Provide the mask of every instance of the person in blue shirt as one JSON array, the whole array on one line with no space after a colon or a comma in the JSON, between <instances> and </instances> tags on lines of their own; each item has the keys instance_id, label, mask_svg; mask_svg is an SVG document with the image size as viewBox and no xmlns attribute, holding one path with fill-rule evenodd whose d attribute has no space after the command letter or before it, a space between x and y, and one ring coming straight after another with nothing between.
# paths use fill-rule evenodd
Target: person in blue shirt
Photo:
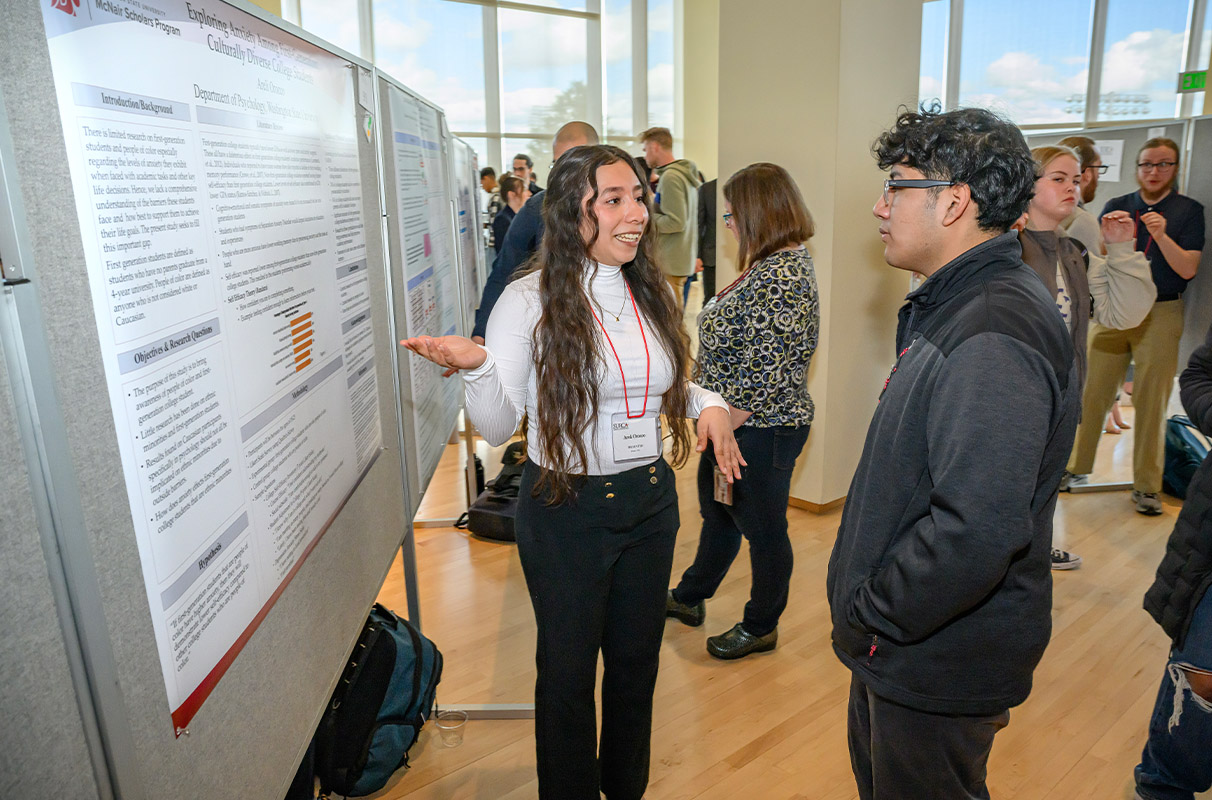
<instances>
[{"instance_id":1,"label":"person in blue shirt","mask_svg":"<svg viewBox=\"0 0 1212 800\"><path fill-rule=\"evenodd\" d=\"M1148 259L1158 295L1151 311L1138 327L1120 331L1092 322L1090 326L1088 370L1076 443L1060 489L1083 483L1092 469L1103 422L1124 379L1129 363L1135 362L1133 404L1136 410L1133 467L1134 476L1132 498L1138 513L1153 516L1163 514L1159 495L1162 485L1166 409L1178 363L1178 351L1184 323L1183 292L1198 268L1205 237L1205 219L1202 204L1177 192L1180 148L1174 141L1163 137L1148 139L1136 157L1138 191L1108 200L1100 217L1114 211L1126 211L1136 223L1136 248Z\"/></svg>"},{"instance_id":2,"label":"person in blue shirt","mask_svg":"<svg viewBox=\"0 0 1212 800\"><path fill-rule=\"evenodd\" d=\"M540 190L532 195L515 217L509 228L504 241L500 246L490 274L482 292L480 305L476 312L472 341L483 345L488 319L495 304L504 288L515 273L537 250L542 239L543 227L541 215L544 192ZM599 139L596 129L588 123L574 120L561 127L553 140L553 160L558 161L561 156L573 147L598 144Z\"/></svg>"}]
</instances>

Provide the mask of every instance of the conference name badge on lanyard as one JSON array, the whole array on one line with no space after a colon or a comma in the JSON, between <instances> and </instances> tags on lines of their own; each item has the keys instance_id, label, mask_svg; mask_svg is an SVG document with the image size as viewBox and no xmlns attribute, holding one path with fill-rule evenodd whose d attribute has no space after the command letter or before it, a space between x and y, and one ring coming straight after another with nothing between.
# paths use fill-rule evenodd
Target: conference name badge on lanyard
<instances>
[{"instance_id":1,"label":"conference name badge on lanyard","mask_svg":"<svg viewBox=\"0 0 1212 800\"><path fill-rule=\"evenodd\" d=\"M647 411L647 403L649 395L651 359L641 318L629 286L624 279L624 285L635 312L645 350L646 363L645 390L642 408L634 414L630 408L630 401L621 360L605 326L590 302L590 309L602 330L619 367L623 385L625 412L612 414L611 421L614 460L618 462L655 460L661 453L661 431L658 411Z\"/></svg>"}]
</instances>

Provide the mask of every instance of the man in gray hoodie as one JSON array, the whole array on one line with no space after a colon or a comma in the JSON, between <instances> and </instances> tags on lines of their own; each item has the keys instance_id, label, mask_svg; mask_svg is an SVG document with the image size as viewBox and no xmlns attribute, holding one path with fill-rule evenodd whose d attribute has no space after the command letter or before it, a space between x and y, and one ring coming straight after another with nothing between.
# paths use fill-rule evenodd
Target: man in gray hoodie
<instances>
[{"instance_id":1,"label":"man in gray hoodie","mask_svg":"<svg viewBox=\"0 0 1212 800\"><path fill-rule=\"evenodd\" d=\"M654 168L659 180L657 185L654 223L657 234L656 243L658 262L676 293L680 305L683 295L683 287L688 277L694 273L698 247L698 188L702 183L697 167L692 161L674 158L672 135L668 128L654 127L642 132L641 139L646 162Z\"/></svg>"},{"instance_id":2,"label":"man in gray hoodie","mask_svg":"<svg viewBox=\"0 0 1212 800\"><path fill-rule=\"evenodd\" d=\"M1023 702L1050 635L1052 523L1058 488L1074 435L1080 398L1073 343L1051 296L1021 256L1020 244L1010 227L1023 212L1034 190L1034 163L1022 135L1013 125L980 108L904 113L873 147L880 165L891 173L874 209L888 264L927 276L900 311L894 365L873 417L845 507L827 578L835 653L852 672L848 740L861 800L948 800L987 798L986 765L995 735L1009 721L1008 709Z\"/></svg>"}]
</instances>

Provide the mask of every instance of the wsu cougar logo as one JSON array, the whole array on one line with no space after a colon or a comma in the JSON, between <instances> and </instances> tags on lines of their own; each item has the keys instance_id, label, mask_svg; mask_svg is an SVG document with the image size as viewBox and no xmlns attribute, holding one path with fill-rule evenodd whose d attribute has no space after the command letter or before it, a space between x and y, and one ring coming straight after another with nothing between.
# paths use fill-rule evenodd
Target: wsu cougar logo
<instances>
[{"instance_id":1,"label":"wsu cougar logo","mask_svg":"<svg viewBox=\"0 0 1212 800\"><path fill-rule=\"evenodd\" d=\"M80 5L80 0L50 0L52 7L60 10L70 15L75 16L76 10Z\"/></svg>"}]
</instances>

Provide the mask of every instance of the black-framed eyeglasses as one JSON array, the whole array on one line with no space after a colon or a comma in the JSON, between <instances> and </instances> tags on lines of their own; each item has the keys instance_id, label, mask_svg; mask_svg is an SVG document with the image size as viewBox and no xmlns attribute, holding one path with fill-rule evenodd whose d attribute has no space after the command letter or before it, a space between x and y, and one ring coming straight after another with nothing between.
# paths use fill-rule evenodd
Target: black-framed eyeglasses
<instances>
[{"instance_id":1,"label":"black-framed eyeglasses","mask_svg":"<svg viewBox=\"0 0 1212 800\"><path fill-rule=\"evenodd\" d=\"M890 204L890 191L906 188L921 189L956 185L956 181L950 181L931 179L888 179L884 181L884 186L882 198L885 204Z\"/></svg>"},{"instance_id":2,"label":"black-framed eyeglasses","mask_svg":"<svg viewBox=\"0 0 1212 800\"><path fill-rule=\"evenodd\" d=\"M1162 162L1138 162L1137 167L1142 171L1150 171L1155 170L1164 171L1168 171L1176 166L1178 162L1172 161L1164 161Z\"/></svg>"},{"instance_id":3,"label":"black-framed eyeglasses","mask_svg":"<svg viewBox=\"0 0 1212 800\"><path fill-rule=\"evenodd\" d=\"M1095 170L1099 176L1106 174L1110 166L1101 164L1099 165L1091 165L1086 167L1081 171Z\"/></svg>"},{"instance_id":4,"label":"black-framed eyeglasses","mask_svg":"<svg viewBox=\"0 0 1212 800\"><path fill-rule=\"evenodd\" d=\"M722 215L724 223L726 227L731 227L733 214L731 213L726 213Z\"/></svg>"}]
</instances>

